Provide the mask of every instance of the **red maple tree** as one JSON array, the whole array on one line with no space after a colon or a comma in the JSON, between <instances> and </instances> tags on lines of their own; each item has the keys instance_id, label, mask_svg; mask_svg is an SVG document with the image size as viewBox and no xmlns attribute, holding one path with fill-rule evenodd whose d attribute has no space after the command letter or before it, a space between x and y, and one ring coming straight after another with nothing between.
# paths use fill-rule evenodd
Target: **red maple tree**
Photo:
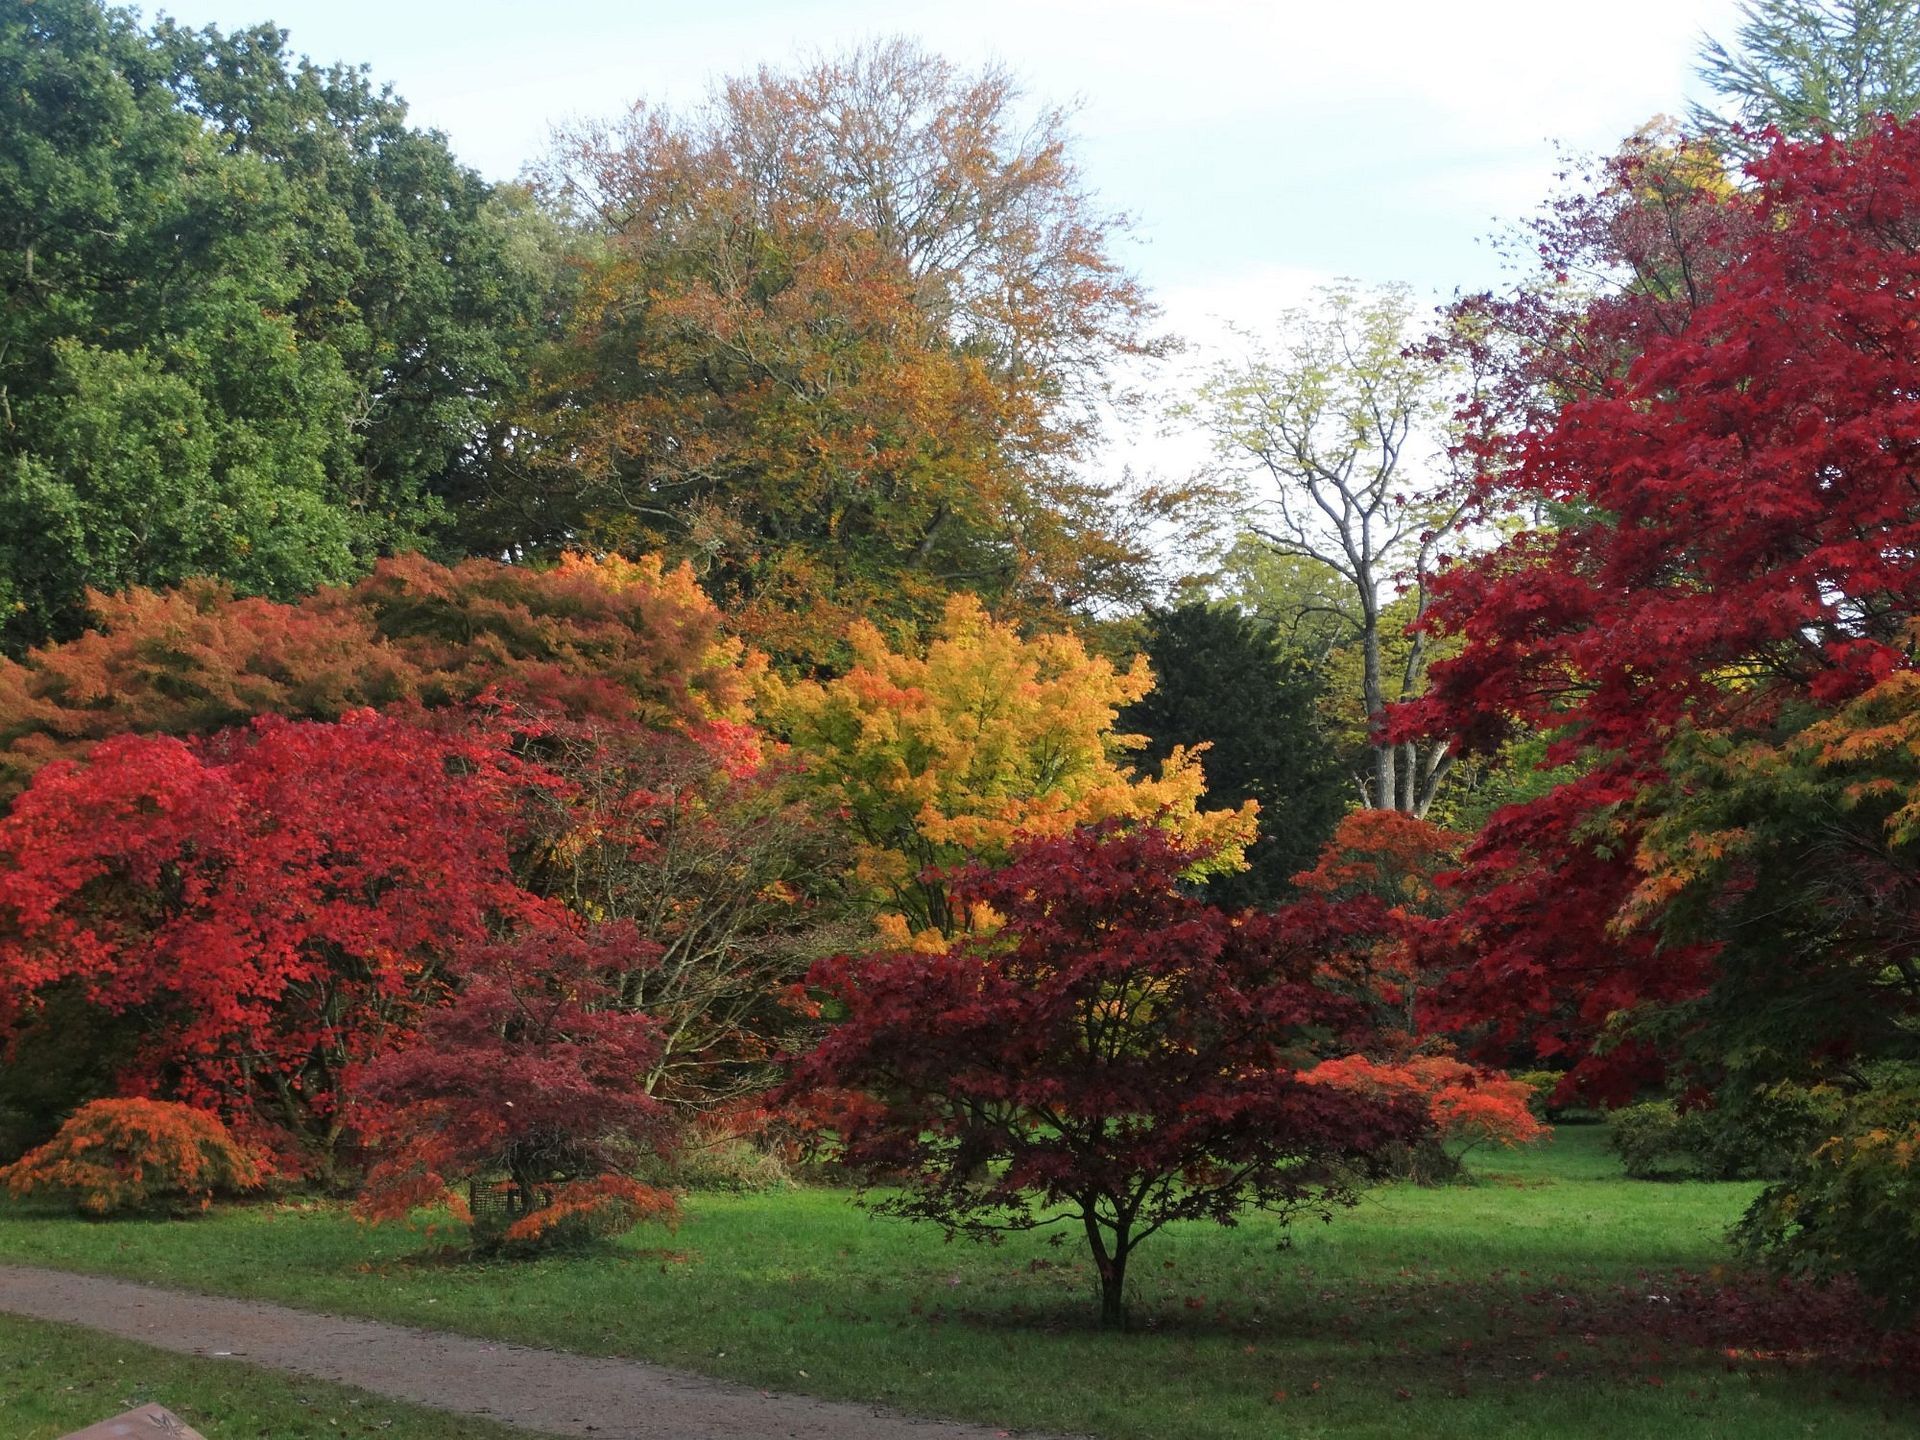
<instances>
[{"instance_id":1,"label":"red maple tree","mask_svg":"<svg viewBox=\"0 0 1920 1440\"><path fill-rule=\"evenodd\" d=\"M1301 1078L1331 1042L1352 1050L1370 1033L1364 1010L1315 984L1319 934L1285 914L1232 916L1191 896L1180 883L1197 857L1163 832L1084 828L1060 837L1026 841L1000 871L973 867L953 880L965 905L987 907L1005 922L993 934L973 934L942 955L910 951L834 960L813 977L846 1016L799 1065L792 1086L863 1089L874 1103L843 1108L847 1158L905 1187L874 1204L972 1235L1064 1225L1083 1231L1100 1278L1102 1322L1123 1323L1127 1264L1140 1243L1173 1220L1233 1222L1248 1206L1285 1217L1353 1202L1353 1183L1393 1146L1412 1142L1427 1122L1422 1104L1363 1096Z\"/></svg>"},{"instance_id":2,"label":"red maple tree","mask_svg":"<svg viewBox=\"0 0 1920 1440\"><path fill-rule=\"evenodd\" d=\"M1687 730L1765 735L1798 705L1832 705L1910 663L1904 628L1920 611L1920 493L1913 484L1920 441L1920 125L1887 121L1857 143L1782 144L1750 168L1753 188L1712 197L1714 263L1687 269L1684 302L1656 307L1630 289L1601 316L1632 362L1596 368L1585 388L1507 436L1486 483L1494 501L1520 501L1556 518L1442 579L1428 622L1464 638L1463 653L1435 667L1432 692L1395 718L1397 733L1446 733L1488 747L1519 728L1549 735L1548 764L1571 766L1571 779L1495 815L1468 857L1469 897L1450 922L1467 964L1452 995L1457 1014L1495 1021L1502 1036L1530 1038L1540 1051L1585 1050L1619 1012L1699 996L1715 975L1710 945L1659 945L1651 932L1618 934L1614 925L1635 886L1642 797L1666 778L1668 748ZM1634 1044L1615 1044L1581 1069L1603 1092L1626 1093L1652 1060Z\"/></svg>"},{"instance_id":3,"label":"red maple tree","mask_svg":"<svg viewBox=\"0 0 1920 1440\"><path fill-rule=\"evenodd\" d=\"M285 1166L327 1168L342 1129L341 1082L347 1068L399 1043L451 987L458 952L485 940L497 922L537 916L545 908L512 880L507 788L526 777L500 735L480 726L356 712L333 724L269 719L195 743L164 736L123 736L101 742L86 764L51 763L0 822L0 1029L28 1026L49 995L77 991L87 1003L141 1018L145 1036L118 1076L127 1093L165 1095L216 1111L247 1136L269 1140Z\"/></svg>"},{"instance_id":4,"label":"red maple tree","mask_svg":"<svg viewBox=\"0 0 1920 1440\"><path fill-rule=\"evenodd\" d=\"M672 1211L670 1198L634 1184L626 1175L642 1152L666 1142L667 1111L642 1085L663 1048L655 1020L624 1006L621 996L633 977L658 968L663 948L625 923L586 928L546 926L464 956L462 990L451 1003L426 1017L413 1044L375 1059L354 1079L353 1100L358 1125L383 1148L362 1189L361 1209L375 1218L399 1218L465 1183L469 1202L498 1198L500 1214L491 1218L475 1204L476 1238L509 1242L545 1237L559 1218L580 1223L599 1210L633 1220Z\"/></svg>"}]
</instances>

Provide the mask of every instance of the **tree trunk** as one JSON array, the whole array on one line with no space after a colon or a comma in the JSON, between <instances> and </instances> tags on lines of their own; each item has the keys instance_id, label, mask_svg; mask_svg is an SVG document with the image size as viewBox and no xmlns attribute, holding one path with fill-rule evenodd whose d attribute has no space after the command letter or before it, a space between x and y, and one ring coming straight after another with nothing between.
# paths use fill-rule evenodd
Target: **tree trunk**
<instances>
[{"instance_id":1,"label":"tree trunk","mask_svg":"<svg viewBox=\"0 0 1920 1440\"><path fill-rule=\"evenodd\" d=\"M1374 604L1363 599L1361 637L1363 667L1362 680L1362 699L1372 740L1374 779L1373 808L1387 810L1398 809L1397 747L1377 741L1377 732L1385 710L1379 613ZM1370 587L1372 578L1363 571L1363 585Z\"/></svg>"},{"instance_id":2,"label":"tree trunk","mask_svg":"<svg viewBox=\"0 0 1920 1440\"><path fill-rule=\"evenodd\" d=\"M1373 748L1375 765L1373 808L1384 810L1397 810L1396 764L1394 746L1378 745ZM1370 716L1370 723L1377 723L1378 715Z\"/></svg>"},{"instance_id":3,"label":"tree trunk","mask_svg":"<svg viewBox=\"0 0 1920 1440\"><path fill-rule=\"evenodd\" d=\"M1124 1292L1125 1261L1122 1257L1111 1261L1101 1277L1101 1326L1106 1329L1124 1329L1126 1325L1126 1314Z\"/></svg>"},{"instance_id":4,"label":"tree trunk","mask_svg":"<svg viewBox=\"0 0 1920 1440\"><path fill-rule=\"evenodd\" d=\"M1125 1274L1129 1251L1125 1225L1118 1229L1110 1252L1093 1209L1089 1206L1083 1209L1083 1221L1101 1286L1101 1326L1106 1329L1124 1329L1126 1322L1125 1293Z\"/></svg>"}]
</instances>

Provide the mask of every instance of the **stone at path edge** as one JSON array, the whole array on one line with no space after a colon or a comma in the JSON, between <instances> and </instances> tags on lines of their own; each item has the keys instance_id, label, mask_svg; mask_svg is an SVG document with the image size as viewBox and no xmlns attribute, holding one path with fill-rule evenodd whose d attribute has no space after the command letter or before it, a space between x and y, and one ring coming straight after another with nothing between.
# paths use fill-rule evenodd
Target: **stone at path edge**
<instances>
[{"instance_id":1,"label":"stone at path edge","mask_svg":"<svg viewBox=\"0 0 1920 1440\"><path fill-rule=\"evenodd\" d=\"M160 1405L147 1405L65 1436L61 1440L205 1440L201 1435Z\"/></svg>"}]
</instances>

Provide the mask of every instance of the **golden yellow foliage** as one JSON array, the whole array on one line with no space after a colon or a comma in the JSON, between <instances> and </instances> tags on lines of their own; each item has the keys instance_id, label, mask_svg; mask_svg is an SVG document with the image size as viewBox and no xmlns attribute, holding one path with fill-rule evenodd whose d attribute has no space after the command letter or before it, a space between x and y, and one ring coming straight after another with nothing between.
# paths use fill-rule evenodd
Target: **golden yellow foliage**
<instances>
[{"instance_id":1,"label":"golden yellow foliage","mask_svg":"<svg viewBox=\"0 0 1920 1440\"><path fill-rule=\"evenodd\" d=\"M889 943L936 948L976 918L950 914L944 886L925 873L974 860L998 862L1016 837L1060 834L1082 823L1110 819L1163 826L1188 844L1211 851L1202 873L1239 869L1257 826L1253 801L1233 810L1201 810L1205 786L1198 750L1175 749L1155 775L1138 775L1124 760L1142 738L1116 733L1117 712L1152 689L1152 675L1141 658L1123 672L1066 633L1022 638L1012 626L994 621L974 596L953 596L924 655L896 652L874 626L858 621L848 633L855 664L838 680L781 687L771 700L778 723L806 763L807 782L825 803L843 812L859 837L857 879L885 910L881 924Z\"/></svg>"}]
</instances>

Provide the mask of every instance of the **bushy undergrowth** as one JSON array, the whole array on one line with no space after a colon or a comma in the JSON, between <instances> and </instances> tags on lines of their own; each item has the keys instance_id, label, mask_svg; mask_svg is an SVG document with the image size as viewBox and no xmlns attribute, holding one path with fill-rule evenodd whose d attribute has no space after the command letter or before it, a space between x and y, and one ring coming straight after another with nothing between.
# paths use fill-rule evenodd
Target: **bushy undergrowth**
<instances>
[{"instance_id":1,"label":"bushy undergrowth","mask_svg":"<svg viewBox=\"0 0 1920 1440\"><path fill-rule=\"evenodd\" d=\"M1864 1092L1838 1101L1832 1135L1788 1168L1785 1174L1758 1197L1734 1233L1745 1246L1784 1271L1826 1279L1850 1276L1898 1322L1920 1311L1920 1126L1920 1068L1901 1067Z\"/></svg>"},{"instance_id":2,"label":"bushy undergrowth","mask_svg":"<svg viewBox=\"0 0 1920 1440\"><path fill-rule=\"evenodd\" d=\"M1806 1087L1784 1084L1755 1091L1735 1104L1684 1110L1667 1100L1648 1101L1616 1111L1610 1120L1609 1141L1630 1179L1778 1180L1796 1172L1840 1122L1841 1098L1831 1087Z\"/></svg>"},{"instance_id":3,"label":"bushy undergrowth","mask_svg":"<svg viewBox=\"0 0 1920 1440\"><path fill-rule=\"evenodd\" d=\"M699 1193L756 1194L792 1189L799 1182L786 1159L748 1138L733 1136L705 1136L696 1134L668 1159L648 1161L639 1172L647 1180Z\"/></svg>"}]
</instances>

